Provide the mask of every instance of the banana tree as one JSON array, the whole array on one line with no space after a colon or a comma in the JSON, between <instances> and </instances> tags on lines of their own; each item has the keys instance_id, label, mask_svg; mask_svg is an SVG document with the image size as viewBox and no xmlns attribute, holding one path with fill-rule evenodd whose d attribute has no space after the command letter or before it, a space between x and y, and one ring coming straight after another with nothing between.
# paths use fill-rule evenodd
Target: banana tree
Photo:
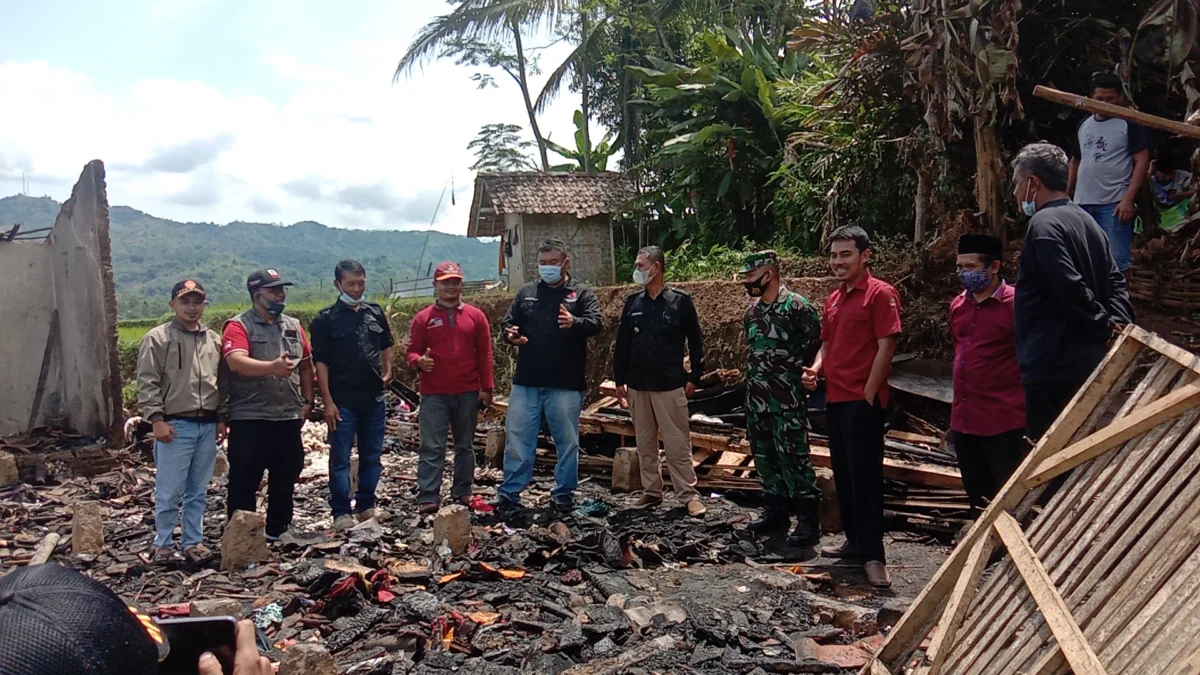
<instances>
[{"instance_id":1,"label":"banana tree","mask_svg":"<svg viewBox=\"0 0 1200 675\"><path fill-rule=\"evenodd\" d=\"M612 133L608 132L595 147L589 148L589 137L587 133L587 121L582 110L576 110L573 117L576 128L574 135L575 148L571 149L557 144L546 138L546 143L549 150L576 163L550 166L550 171L580 171L589 173L599 171L606 171L608 161L616 152L620 145L620 141L613 142Z\"/></svg>"}]
</instances>

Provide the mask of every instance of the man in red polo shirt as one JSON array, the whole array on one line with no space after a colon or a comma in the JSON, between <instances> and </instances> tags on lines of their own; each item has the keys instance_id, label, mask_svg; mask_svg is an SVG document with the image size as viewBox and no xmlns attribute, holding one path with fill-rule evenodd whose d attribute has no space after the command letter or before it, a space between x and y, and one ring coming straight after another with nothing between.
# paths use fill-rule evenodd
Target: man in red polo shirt
<instances>
[{"instance_id":1,"label":"man in red polo shirt","mask_svg":"<svg viewBox=\"0 0 1200 675\"><path fill-rule=\"evenodd\" d=\"M964 291L950 303L951 338L955 348L953 376L954 390L951 424L952 438L969 501L973 510L982 511L1019 465L1028 449L1024 436L1026 422L1024 393L1014 339L1014 289L1001 278L1002 241L997 237L981 234L965 234L959 238L957 269Z\"/></svg>"},{"instance_id":2,"label":"man in red polo shirt","mask_svg":"<svg viewBox=\"0 0 1200 675\"><path fill-rule=\"evenodd\" d=\"M457 503L469 504L473 490L474 460L473 441L480 407L492 405L494 384L492 340L487 316L480 309L461 301L463 277L461 269L455 262L446 261L439 264L434 272L435 303L417 313L410 326L410 341L406 354L408 363L419 372L421 401L419 414L420 442L417 482L419 511L423 514L435 513L439 510L448 431L453 435L455 456L451 496Z\"/></svg>"},{"instance_id":3,"label":"man in red polo shirt","mask_svg":"<svg viewBox=\"0 0 1200 675\"><path fill-rule=\"evenodd\" d=\"M829 444L840 510L847 539L843 545L822 548L823 556L866 559L865 570L870 584L884 589L891 584L885 564L883 536L883 481L884 415L888 400L887 380L901 327L899 296L893 286L873 277L865 267L871 256L870 241L866 232L856 225L839 228L830 235L831 268L842 284L826 299L822 319L820 353L812 367L805 369L804 386L815 390L819 373L825 373Z\"/></svg>"}]
</instances>

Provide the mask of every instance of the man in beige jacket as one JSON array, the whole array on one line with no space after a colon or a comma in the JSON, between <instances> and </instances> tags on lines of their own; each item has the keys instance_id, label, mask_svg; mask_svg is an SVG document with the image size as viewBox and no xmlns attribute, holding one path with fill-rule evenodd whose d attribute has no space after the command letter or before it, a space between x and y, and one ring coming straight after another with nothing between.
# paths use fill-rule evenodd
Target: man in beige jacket
<instances>
[{"instance_id":1,"label":"man in beige jacket","mask_svg":"<svg viewBox=\"0 0 1200 675\"><path fill-rule=\"evenodd\" d=\"M212 477L218 444L224 438L226 405L223 382L219 382L221 354L221 337L200 322L207 302L204 287L194 280L184 280L173 287L169 304L176 314L172 320L150 330L141 340L137 369L138 401L142 416L154 425L156 473L155 520L156 530L154 562L165 563L181 557L173 547L173 531L183 510L182 543L183 556L193 562L200 562L212 555L201 540L207 488Z\"/></svg>"}]
</instances>

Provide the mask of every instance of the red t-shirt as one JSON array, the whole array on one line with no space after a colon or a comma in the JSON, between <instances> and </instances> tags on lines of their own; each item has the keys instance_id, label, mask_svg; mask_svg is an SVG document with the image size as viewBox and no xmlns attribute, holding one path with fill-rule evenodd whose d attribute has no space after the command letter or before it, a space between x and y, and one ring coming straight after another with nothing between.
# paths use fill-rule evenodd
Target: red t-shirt
<instances>
[{"instance_id":1,"label":"red t-shirt","mask_svg":"<svg viewBox=\"0 0 1200 675\"><path fill-rule=\"evenodd\" d=\"M992 436L1025 427L1025 403L1014 339L1014 287L1002 282L994 294L982 302L976 302L969 292L962 293L952 301L949 309L951 336L955 349L953 372L954 400L952 406L951 429L963 433L981 436Z\"/></svg>"},{"instance_id":2,"label":"red t-shirt","mask_svg":"<svg viewBox=\"0 0 1200 675\"><path fill-rule=\"evenodd\" d=\"M459 394L483 390L494 390L492 337L486 315L476 307L463 303L452 309L435 304L417 313L410 326L410 342L405 356L413 369L428 348L435 365L432 371L420 373L420 395Z\"/></svg>"},{"instance_id":3,"label":"red t-shirt","mask_svg":"<svg viewBox=\"0 0 1200 675\"><path fill-rule=\"evenodd\" d=\"M821 337L825 351L823 370L826 377L826 402L834 403L864 400L864 392L878 348L878 340L901 333L900 304L898 293L892 285L873 277L869 272L852 288L846 289L844 284L831 293L825 302L822 320ZM889 389L885 382L878 394L881 404L887 406Z\"/></svg>"},{"instance_id":4,"label":"red t-shirt","mask_svg":"<svg viewBox=\"0 0 1200 675\"><path fill-rule=\"evenodd\" d=\"M226 357L233 352L241 352L249 354L250 348L248 337L244 326L240 321L232 320L225 324L222 340L222 355ZM302 360L311 358L312 354L310 345L305 331L302 326L299 331L302 345Z\"/></svg>"}]
</instances>

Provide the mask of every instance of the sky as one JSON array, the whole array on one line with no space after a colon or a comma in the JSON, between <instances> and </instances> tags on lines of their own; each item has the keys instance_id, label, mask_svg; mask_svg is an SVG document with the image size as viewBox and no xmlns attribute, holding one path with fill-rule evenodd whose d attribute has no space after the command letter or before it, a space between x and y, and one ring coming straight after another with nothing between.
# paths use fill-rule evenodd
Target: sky
<instances>
[{"instance_id":1,"label":"sky","mask_svg":"<svg viewBox=\"0 0 1200 675\"><path fill-rule=\"evenodd\" d=\"M23 173L30 195L66 200L85 163L95 158L105 161L109 202L178 221L225 223L238 220L289 224L312 219L334 227L373 229L428 229L465 235L473 182L473 155L466 147L482 125L501 121L529 127L519 90L502 72L495 73L499 88L479 90L470 77L476 70L436 60L393 83L394 68L413 36L430 19L451 9L443 0L358 0L342 4L301 0L57 0L46 2L0 0L0 179L0 197L22 192ZM544 133L561 142L574 134L572 115L579 98L566 90L538 119ZM570 52L570 46L538 34L527 36L548 73ZM535 93L545 77L532 78Z\"/></svg>"}]
</instances>

